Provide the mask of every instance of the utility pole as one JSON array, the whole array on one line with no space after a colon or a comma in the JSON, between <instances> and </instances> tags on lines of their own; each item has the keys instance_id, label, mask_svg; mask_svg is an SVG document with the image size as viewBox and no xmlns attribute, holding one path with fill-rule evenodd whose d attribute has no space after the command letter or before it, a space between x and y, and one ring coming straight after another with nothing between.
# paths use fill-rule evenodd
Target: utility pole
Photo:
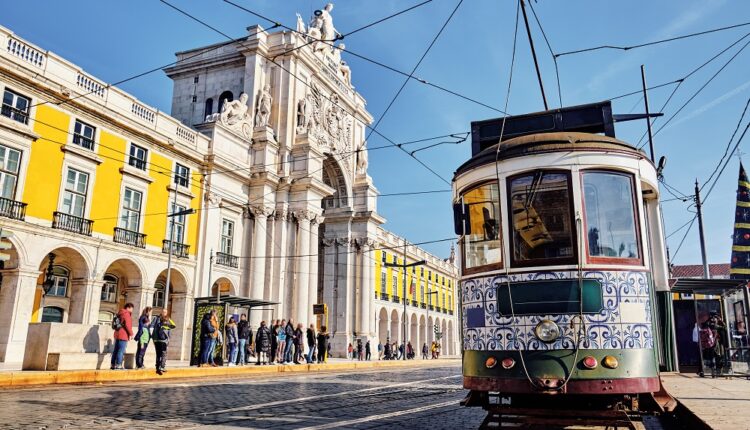
<instances>
[{"instance_id":1,"label":"utility pole","mask_svg":"<svg viewBox=\"0 0 750 430\"><path fill-rule=\"evenodd\" d=\"M396 262L383 264L386 267L399 267L403 272L403 295L402 299L404 308L403 313L403 334L402 343L404 346L404 350L403 359L406 360L406 344L407 322L407 318L406 314L407 310L407 291L406 287L407 279L407 268L423 265L427 262L423 260L408 264L406 263L407 255L407 243L404 238L404 244L403 263L399 264Z\"/></svg>"},{"instance_id":2,"label":"utility pole","mask_svg":"<svg viewBox=\"0 0 750 430\"><path fill-rule=\"evenodd\" d=\"M653 142L652 130L650 117L649 104L648 98L646 81L645 74L645 66L641 64L641 74L642 80L643 94L645 106L647 125L648 137L649 139L650 157L653 164L655 161L655 156Z\"/></svg>"},{"instance_id":3,"label":"utility pole","mask_svg":"<svg viewBox=\"0 0 750 430\"><path fill-rule=\"evenodd\" d=\"M165 293L163 309L168 309L169 298L171 277L171 268L174 243L174 232L175 226L174 217L186 215L195 213L195 209L188 209L166 215L170 221L169 245L168 254L167 271L166 278ZM175 182L174 187L175 185L174 197L172 207L172 212L177 208L177 188L180 185Z\"/></svg>"},{"instance_id":4,"label":"utility pole","mask_svg":"<svg viewBox=\"0 0 750 430\"><path fill-rule=\"evenodd\" d=\"M696 178L695 187L695 201L696 205L698 222L700 243L704 275L704 278L710 278L710 272L706 254L705 240L703 223L702 210L702 206L700 198L700 191L697 179Z\"/></svg>"},{"instance_id":5,"label":"utility pole","mask_svg":"<svg viewBox=\"0 0 750 430\"><path fill-rule=\"evenodd\" d=\"M212 270L214 259L214 252L212 248L210 251L209 264L208 281L209 291L208 289L209 294L208 294L210 297L210 291L212 287ZM220 285L217 285L217 289L216 300L217 304L220 304Z\"/></svg>"},{"instance_id":6,"label":"utility pole","mask_svg":"<svg viewBox=\"0 0 750 430\"><path fill-rule=\"evenodd\" d=\"M526 30L530 45L532 55L540 88L543 100L545 110L549 109L543 85L542 77L541 75L539 66L531 33L526 10L524 0L519 0L525 24Z\"/></svg>"}]
</instances>

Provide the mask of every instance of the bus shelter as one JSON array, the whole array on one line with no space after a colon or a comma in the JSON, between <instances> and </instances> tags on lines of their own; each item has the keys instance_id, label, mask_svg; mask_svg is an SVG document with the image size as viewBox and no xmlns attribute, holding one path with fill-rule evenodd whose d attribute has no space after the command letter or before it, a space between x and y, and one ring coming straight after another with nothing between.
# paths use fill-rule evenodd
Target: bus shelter
<instances>
[{"instance_id":1,"label":"bus shelter","mask_svg":"<svg viewBox=\"0 0 750 430\"><path fill-rule=\"evenodd\" d=\"M674 319L679 367L681 372L696 372L702 375L709 374L713 376L737 376L746 377L750 376L750 348L748 348L748 319L747 312L750 308L747 284L747 280L725 279L681 278L674 280L670 291L679 299L674 301ZM721 320L716 330L716 347L701 349L700 328L706 328L712 315L717 315Z\"/></svg>"},{"instance_id":2,"label":"bus shelter","mask_svg":"<svg viewBox=\"0 0 750 430\"><path fill-rule=\"evenodd\" d=\"M218 297L214 296L197 298L194 301L194 313L193 328L190 359L190 366L200 364L201 341L200 337L201 327L201 322L205 314L209 313L213 310L216 310L219 330L224 341L214 349L214 362L223 366L226 349L226 331L225 326L231 316L234 316L236 322L239 322L240 315L245 314L249 321L251 313L266 310L275 311L275 305L279 304L275 302L254 299L229 295L222 295Z\"/></svg>"}]
</instances>

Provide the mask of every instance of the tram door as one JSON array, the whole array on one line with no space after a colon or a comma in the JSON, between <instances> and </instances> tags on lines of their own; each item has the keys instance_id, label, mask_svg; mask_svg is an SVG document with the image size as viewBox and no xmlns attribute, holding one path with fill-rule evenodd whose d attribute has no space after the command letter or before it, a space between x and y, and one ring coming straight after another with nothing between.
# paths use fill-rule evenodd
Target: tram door
<instances>
[{"instance_id":1,"label":"tram door","mask_svg":"<svg viewBox=\"0 0 750 430\"><path fill-rule=\"evenodd\" d=\"M679 363L679 371L683 373L697 372L699 367L700 357L697 343L693 341L693 329L695 325L696 319L695 305L692 299L673 300L674 315L678 357ZM722 315L720 299L704 299L702 300L697 300L697 313L700 321L706 320L712 311Z\"/></svg>"}]
</instances>

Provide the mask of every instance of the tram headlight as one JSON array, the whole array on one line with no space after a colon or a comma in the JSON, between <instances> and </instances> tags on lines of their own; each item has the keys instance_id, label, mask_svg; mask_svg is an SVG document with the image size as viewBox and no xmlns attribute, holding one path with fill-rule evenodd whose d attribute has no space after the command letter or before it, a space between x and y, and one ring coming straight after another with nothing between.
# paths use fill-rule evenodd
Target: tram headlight
<instances>
[{"instance_id":1,"label":"tram headlight","mask_svg":"<svg viewBox=\"0 0 750 430\"><path fill-rule=\"evenodd\" d=\"M542 320L535 328L535 334L537 338L544 342L550 343L554 341L561 336L561 330L559 326L554 322L550 320Z\"/></svg>"}]
</instances>

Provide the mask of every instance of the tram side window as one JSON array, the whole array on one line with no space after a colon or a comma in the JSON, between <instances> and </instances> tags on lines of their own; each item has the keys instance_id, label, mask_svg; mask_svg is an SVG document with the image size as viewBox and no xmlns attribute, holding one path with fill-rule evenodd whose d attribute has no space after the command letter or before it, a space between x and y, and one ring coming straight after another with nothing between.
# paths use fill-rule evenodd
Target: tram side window
<instances>
[{"instance_id":1,"label":"tram side window","mask_svg":"<svg viewBox=\"0 0 750 430\"><path fill-rule=\"evenodd\" d=\"M575 227L572 222L571 209L570 175L564 172L546 171L539 170L532 173L520 175L510 179L509 184L510 211L512 215L512 262L516 265L533 265L573 263L575 259L575 242L574 237Z\"/></svg>"},{"instance_id":2,"label":"tram side window","mask_svg":"<svg viewBox=\"0 0 750 430\"><path fill-rule=\"evenodd\" d=\"M590 257L628 259L639 259L640 255L636 230L633 184L631 175L612 172L584 172L583 177L585 221L588 243L588 253Z\"/></svg>"},{"instance_id":3,"label":"tram side window","mask_svg":"<svg viewBox=\"0 0 750 430\"><path fill-rule=\"evenodd\" d=\"M469 269L501 263L500 228L499 192L497 183L488 183L472 189L463 195L463 202L468 207L470 223L470 231L466 232L464 239L464 269Z\"/></svg>"}]
</instances>

